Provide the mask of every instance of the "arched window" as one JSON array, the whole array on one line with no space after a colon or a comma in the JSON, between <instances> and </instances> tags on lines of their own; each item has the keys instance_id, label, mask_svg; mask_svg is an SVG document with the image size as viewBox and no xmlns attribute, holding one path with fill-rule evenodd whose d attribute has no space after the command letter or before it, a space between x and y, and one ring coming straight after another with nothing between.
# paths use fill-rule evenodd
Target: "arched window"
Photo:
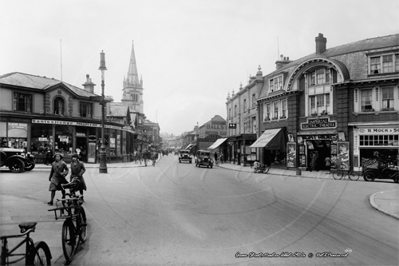
<instances>
[{"instance_id":1,"label":"arched window","mask_svg":"<svg viewBox=\"0 0 399 266\"><path fill-rule=\"evenodd\" d=\"M65 102L63 98L59 97L58 97L54 99L54 114L59 114L64 115L65 107Z\"/></svg>"}]
</instances>

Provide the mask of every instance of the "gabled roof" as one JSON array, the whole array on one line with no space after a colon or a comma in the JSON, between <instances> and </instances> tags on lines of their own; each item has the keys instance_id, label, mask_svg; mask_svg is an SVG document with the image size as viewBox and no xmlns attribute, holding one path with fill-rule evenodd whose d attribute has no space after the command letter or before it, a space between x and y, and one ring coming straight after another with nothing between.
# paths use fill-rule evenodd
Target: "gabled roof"
<instances>
[{"instance_id":1,"label":"gabled roof","mask_svg":"<svg viewBox=\"0 0 399 266\"><path fill-rule=\"evenodd\" d=\"M45 91L46 90L53 88L58 85L63 85L69 89L73 93L77 96L84 97L99 96L90 92L67 83L53 78L44 77L28 74L17 72L13 72L6 74L0 76L0 84L5 84L9 85L22 87L27 88L31 88Z\"/></svg>"}]
</instances>

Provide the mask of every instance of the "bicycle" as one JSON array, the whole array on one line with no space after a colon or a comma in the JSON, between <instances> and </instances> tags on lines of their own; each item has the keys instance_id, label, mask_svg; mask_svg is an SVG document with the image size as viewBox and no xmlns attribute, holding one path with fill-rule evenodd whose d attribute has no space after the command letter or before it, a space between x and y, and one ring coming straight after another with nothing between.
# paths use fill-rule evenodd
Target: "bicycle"
<instances>
[{"instance_id":1,"label":"bicycle","mask_svg":"<svg viewBox=\"0 0 399 266\"><path fill-rule=\"evenodd\" d=\"M254 173L263 173L267 174L270 168L270 165L267 165L261 164L257 167L254 167ZM252 164L251 168L253 166Z\"/></svg>"},{"instance_id":2,"label":"bicycle","mask_svg":"<svg viewBox=\"0 0 399 266\"><path fill-rule=\"evenodd\" d=\"M33 242L32 238L30 238L30 233L34 232L36 227L36 222L19 223L19 227L21 231L21 235L13 235L1 236L0 238L2 242L1 253L0 265L8 265L16 263L23 260L25 257L25 265L51 265L51 260L52 258L50 250L47 244L43 241ZM13 238L21 238L23 237L25 238L9 251L8 247L8 239ZM25 253L18 254L14 253L21 245L26 244ZM13 261L9 261L9 257L13 256L20 256L22 257Z\"/></svg>"},{"instance_id":3,"label":"bicycle","mask_svg":"<svg viewBox=\"0 0 399 266\"><path fill-rule=\"evenodd\" d=\"M341 180L343 177L348 176L349 179L353 181L357 181L360 177L360 174L358 172L351 170L337 170L337 171L332 173L334 179L337 180Z\"/></svg>"},{"instance_id":4,"label":"bicycle","mask_svg":"<svg viewBox=\"0 0 399 266\"><path fill-rule=\"evenodd\" d=\"M62 227L62 243L63 253L67 263L71 262L78 249L80 244L85 242L87 239L87 227L86 214L84 209L82 205L83 203L83 195L76 195L75 191L77 187L73 182L61 185L62 189L68 188L70 191L70 193L65 193L65 198L61 199L57 199L56 204L56 208L48 210L50 211L54 211L55 217L56 220L64 218L65 220ZM57 210L61 211L58 217L57 215ZM61 203L62 207L57 205ZM64 215L64 211L68 212Z\"/></svg>"}]
</instances>

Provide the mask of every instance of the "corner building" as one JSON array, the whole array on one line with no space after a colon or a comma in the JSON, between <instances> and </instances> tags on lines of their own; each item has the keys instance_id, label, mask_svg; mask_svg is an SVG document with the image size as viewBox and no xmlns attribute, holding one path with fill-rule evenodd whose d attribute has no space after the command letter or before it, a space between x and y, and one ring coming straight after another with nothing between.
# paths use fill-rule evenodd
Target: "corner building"
<instances>
[{"instance_id":1,"label":"corner building","mask_svg":"<svg viewBox=\"0 0 399 266\"><path fill-rule=\"evenodd\" d=\"M259 156L262 163L282 164L289 168L310 169L313 155L317 158L313 160L318 170L326 169L325 158L330 157L333 168L361 170L364 164L378 157L391 160L394 164L398 165L399 107L399 34L368 39L327 49L327 39L320 33L315 39L316 45L315 53L294 61L284 57L276 63L278 69L264 77L264 84L257 100L259 123L258 140L251 146L260 149Z\"/></svg>"}]
</instances>

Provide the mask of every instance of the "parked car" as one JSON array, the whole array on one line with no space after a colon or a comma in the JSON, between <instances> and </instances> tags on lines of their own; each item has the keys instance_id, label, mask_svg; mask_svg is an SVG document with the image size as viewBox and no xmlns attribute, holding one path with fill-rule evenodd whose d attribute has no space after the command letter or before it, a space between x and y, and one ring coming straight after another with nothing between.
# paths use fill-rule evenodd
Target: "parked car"
<instances>
[{"instance_id":1,"label":"parked car","mask_svg":"<svg viewBox=\"0 0 399 266\"><path fill-rule=\"evenodd\" d=\"M376 179L392 179L394 182L399 183L399 167L395 163L383 161L377 161L376 163L366 166L368 167L363 167L363 172L362 174L365 181L373 181Z\"/></svg>"},{"instance_id":2,"label":"parked car","mask_svg":"<svg viewBox=\"0 0 399 266\"><path fill-rule=\"evenodd\" d=\"M213 166L213 162L212 160L210 151L204 150L198 150L196 153L196 158L195 163L196 167L199 167L204 166L212 168Z\"/></svg>"},{"instance_id":3,"label":"parked car","mask_svg":"<svg viewBox=\"0 0 399 266\"><path fill-rule=\"evenodd\" d=\"M188 150L180 150L179 157L179 163L181 163L183 161L189 161L187 162L192 163L192 158L190 154L190 151Z\"/></svg>"},{"instance_id":4,"label":"parked car","mask_svg":"<svg viewBox=\"0 0 399 266\"><path fill-rule=\"evenodd\" d=\"M35 165L35 163L34 156L30 153L26 153L24 149L8 148L0 148L0 167L5 166L9 168L11 172L18 173L26 171L30 171L34 169Z\"/></svg>"}]
</instances>

